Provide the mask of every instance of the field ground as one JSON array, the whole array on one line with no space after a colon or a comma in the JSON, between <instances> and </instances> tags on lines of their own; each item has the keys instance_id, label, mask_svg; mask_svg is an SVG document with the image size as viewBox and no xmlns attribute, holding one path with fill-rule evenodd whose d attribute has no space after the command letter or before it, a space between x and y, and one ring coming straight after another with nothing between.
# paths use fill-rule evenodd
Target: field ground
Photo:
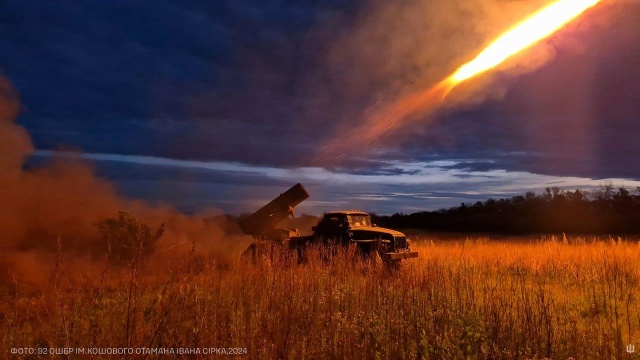
<instances>
[{"instance_id":1,"label":"field ground","mask_svg":"<svg viewBox=\"0 0 640 360\"><path fill-rule=\"evenodd\" d=\"M65 270L64 259L53 268L48 287L27 291L18 284L5 296L0 308L1 347L8 358L38 358L9 353L11 348L146 348L146 358L193 358L193 355L158 355L147 349L240 348L246 357L268 359L534 359L629 359L625 346L632 342L640 352L640 244L613 239L565 238L532 239L513 242L494 242L482 238L439 241L427 237L413 243L421 257L405 263L400 270L391 271L367 260L357 260L352 248L326 260L320 248L313 251L307 264L298 265L288 258L254 264L243 263L235 256L229 261L191 256L176 270L152 271L140 260L119 271L74 273ZM93 358L117 358L101 354L86 356Z\"/></svg>"}]
</instances>

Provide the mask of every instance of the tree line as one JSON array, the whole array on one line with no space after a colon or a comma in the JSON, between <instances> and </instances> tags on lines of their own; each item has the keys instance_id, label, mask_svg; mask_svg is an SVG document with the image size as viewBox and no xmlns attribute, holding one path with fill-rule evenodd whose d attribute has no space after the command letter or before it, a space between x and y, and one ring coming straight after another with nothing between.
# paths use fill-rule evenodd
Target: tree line
<instances>
[{"instance_id":1,"label":"tree line","mask_svg":"<svg viewBox=\"0 0 640 360\"><path fill-rule=\"evenodd\" d=\"M380 226L405 229L411 228L435 231L464 232L484 232L514 234L553 233L590 234L640 234L640 187L630 190L624 187L617 188L610 184L605 184L592 191L577 189L573 191L564 190L557 187L547 187L543 193L538 195L532 192L504 199L490 199L473 203L462 203L457 207L432 211L426 211L409 214L397 213L391 216L374 216L374 221Z\"/></svg>"}]
</instances>

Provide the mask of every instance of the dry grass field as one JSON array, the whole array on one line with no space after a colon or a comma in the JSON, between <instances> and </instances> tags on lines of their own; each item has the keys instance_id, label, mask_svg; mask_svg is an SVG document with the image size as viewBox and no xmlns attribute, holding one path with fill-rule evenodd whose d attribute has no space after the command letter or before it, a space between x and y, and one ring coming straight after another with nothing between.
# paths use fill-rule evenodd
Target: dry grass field
<instances>
[{"instance_id":1,"label":"dry grass field","mask_svg":"<svg viewBox=\"0 0 640 360\"><path fill-rule=\"evenodd\" d=\"M321 256L322 249L313 250L307 264L299 265L288 259L246 265L236 255L227 260L189 256L177 269L150 270L140 258L121 271L102 269L81 273L66 270L65 259L59 258L45 289L29 290L19 284L3 295L0 313L2 358L38 358L37 354L11 354L11 349L92 348L128 348L144 353L130 358L210 358L205 349L218 348L242 353L233 357L272 359L612 359L627 359L626 344L640 340L640 245L615 239L561 238L522 240L515 242L493 242L486 239L461 239L446 242L425 238L413 243L421 255L394 272L367 261L354 261L354 250L346 250L328 260ZM114 354L72 354L68 358L125 358ZM201 354L180 354L196 347ZM175 352L161 355L157 351Z\"/></svg>"}]
</instances>

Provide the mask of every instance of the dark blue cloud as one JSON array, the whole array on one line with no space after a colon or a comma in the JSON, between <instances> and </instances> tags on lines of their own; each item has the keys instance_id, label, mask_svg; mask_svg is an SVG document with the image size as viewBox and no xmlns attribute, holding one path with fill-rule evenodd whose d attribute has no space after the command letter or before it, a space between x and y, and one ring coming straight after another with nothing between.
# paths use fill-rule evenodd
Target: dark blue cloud
<instances>
[{"instance_id":1,"label":"dark blue cloud","mask_svg":"<svg viewBox=\"0 0 640 360\"><path fill-rule=\"evenodd\" d=\"M157 1L84 1L36 2L8 1L3 4L0 16L0 66L21 94L25 110L19 121L33 131L37 147L50 148L61 143L72 144L93 152L158 154L177 157L226 158L235 156L224 149L236 147L246 154L266 143L281 143L279 137L294 134L292 124L299 120L302 99L297 93L302 73L318 64L317 47L307 45L310 29L324 13L344 13L350 9L339 1L319 1L303 4L280 1L233 1L197 2L161 0ZM255 142L252 150L246 145Z\"/></svg>"},{"instance_id":2,"label":"dark blue cloud","mask_svg":"<svg viewBox=\"0 0 640 360\"><path fill-rule=\"evenodd\" d=\"M7 0L0 7L0 68L21 94L24 111L18 121L28 128L38 149L51 149L63 144L80 147L88 152L159 156L168 158L227 161L287 168L309 165L321 146L360 119L364 109L385 94L386 87L403 86L426 71L409 55L429 39L414 28L394 21L395 28L377 27L369 39L366 25L370 8L386 2L365 1L317 0L302 3L282 0L192 1L165 0L113 1L65 0L52 2ZM433 120L380 138L381 151L353 155L339 173L368 176L416 175L417 169L389 168L387 160L415 161L456 160L448 169L483 172L501 170L568 176L640 178L636 158L640 150L640 38L640 4L605 5L588 14L583 22L596 24L549 41L556 58L534 72L516 77L498 73L494 85L509 90L501 98L441 111ZM260 184L260 178L213 172L139 167L117 164L99 165L105 175L125 185L127 194L145 193L151 199L149 182L164 183L165 194L178 193L175 178L188 183L208 184L233 193L232 186ZM391 46L402 47L397 64L386 64ZM187 201L180 196L168 196L174 201ZM354 34L354 42L339 41ZM285 185L271 181L272 187Z\"/></svg>"},{"instance_id":3,"label":"dark blue cloud","mask_svg":"<svg viewBox=\"0 0 640 360\"><path fill-rule=\"evenodd\" d=\"M1 63L6 72L21 93L30 117L73 118L77 121L110 120L119 117L135 118L154 115L154 102L163 95L162 86L179 85L212 80L212 62L230 50L229 39L221 33L220 22L184 7L178 7L167 1L147 2L112 1L108 2L77 1L45 2L28 2L14 1L4 5L0 21L3 31Z\"/></svg>"}]
</instances>

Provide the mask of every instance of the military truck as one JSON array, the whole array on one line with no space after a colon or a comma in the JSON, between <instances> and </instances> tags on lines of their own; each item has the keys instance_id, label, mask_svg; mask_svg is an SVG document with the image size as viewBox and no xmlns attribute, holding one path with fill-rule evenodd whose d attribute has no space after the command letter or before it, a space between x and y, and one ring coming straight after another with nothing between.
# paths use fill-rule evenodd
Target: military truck
<instances>
[{"instance_id":1,"label":"military truck","mask_svg":"<svg viewBox=\"0 0 640 360\"><path fill-rule=\"evenodd\" d=\"M357 210L333 211L323 214L316 226L312 227L313 234L308 236L300 236L298 229L276 229L276 225L287 217L292 216L295 207L310 196L304 187L299 183L254 213L240 221L240 226L244 232L252 236L259 241L252 243L245 252L245 256L250 256L255 258L256 254L272 253L274 251L291 249L296 250L298 254L303 254L305 249L312 244L320 244L330 247L355 245L361 254L379 258L387 265L397 267L403 259L418 257L418 253L410 250L410 242L402 232L375 226L367 213Z\"/></svg>"}]
</instances>

